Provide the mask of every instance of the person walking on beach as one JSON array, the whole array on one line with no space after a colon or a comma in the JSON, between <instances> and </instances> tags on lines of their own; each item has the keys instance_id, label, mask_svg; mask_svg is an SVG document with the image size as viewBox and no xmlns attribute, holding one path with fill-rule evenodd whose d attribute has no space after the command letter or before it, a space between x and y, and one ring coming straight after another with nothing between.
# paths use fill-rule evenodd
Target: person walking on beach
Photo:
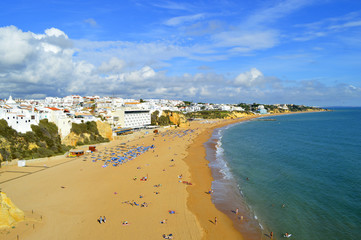
<instances>
[{"instance_id":1,"label":"person walking on beach","mask_svg":"<svg viewBox=\"0 0 361 240\"><path fill-rule=\"evenodd\" d=\"M236 212L236 215L240 214L239 213L239 209L237 208L235 212Z\"/></svg>"},{"instance_id":2,"label":"person walking on beach","mask_svg":"<svg viewBox=\"0 0 361 240\"><path fill-rule=\"evenodd\" d=\"M273 239L273 232L270 232L270 238Z\"/></svg>"},{"instance_id":3,"label":"person walking on beach","mask_svg":"<svg viewBox=\"0 0 361 240\"><path fill-rule=\"evenodd\" d=\"M99 223L101 224L103 220L101 215L100 218L98 220Z\"/></svg>"},{"instance_id":4,"label":"person walking on beach","mask_svg":"<svg viewBox=\"0 0 361 240\"><path fill-rule=\"evenodd\" d=\"M217 217L215 217L214 222L215 225L217 225Z\"/></svg>"},{"instance_id":5,"label":"person walking on beach","mask_svg":"<svg viewBox=\"0 0 361 240\"><path fill-rule=\"evenodd\" d=\"M103 223L106 223L106 218L107 217L103 216Z\"/></svg>"}]
</instances>

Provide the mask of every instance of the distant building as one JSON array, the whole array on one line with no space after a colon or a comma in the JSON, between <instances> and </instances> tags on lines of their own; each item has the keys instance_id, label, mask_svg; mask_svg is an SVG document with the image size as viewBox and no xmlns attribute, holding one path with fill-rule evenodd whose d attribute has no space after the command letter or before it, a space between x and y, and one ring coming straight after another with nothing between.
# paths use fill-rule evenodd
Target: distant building
<instances>
[{"instance_id":1,"label":"distant building","mask_svg":"<svg viewBox=\"0 0 361 240\"><path fill-rule=\"evenodd\" d=\"M260 114L267 114L267 112L268 114L267 109L261 109L260 112Z\"/></svg>"},{"instance_id":2,"label":"distant building","mask_svg":"<svg viewBox=\"0 0 361 240\"><path fill-rule=\"evenodd\" d=\"M267 114L267 112L268 114L267 109L265 109L263 105L259 105L258 108L260 114Z\"/></svg>"},{"instance_id":3,"label":"distant building","mask_svg":"<svg viewBox=\"0 0 361 240\"><path fill-rule=\"evenodd\" d=\"M150 110L136 109L122 108L115 111L114 111L110 114L113 116L112 123L116 126L118 126L122 128L142 128L146 126L151 124L151 117Z\"/></svg>"},{"instance_id":4,"label":"distant building","mask_svg":"<svg viewBox=\"0 0 361 240\"><path fill-rule=\"evenodd\" d=\"M7 101L6 101L4 105L1 106L0 111L0 119L3 119L7 121L8 125L18 132L25 133L29 131L32 131L31 126L32 125L38 125L39 121L38 115L36 114L31 106L25 105L20 105L13 100L11 95Z\"/></svg>"}]
</instances>

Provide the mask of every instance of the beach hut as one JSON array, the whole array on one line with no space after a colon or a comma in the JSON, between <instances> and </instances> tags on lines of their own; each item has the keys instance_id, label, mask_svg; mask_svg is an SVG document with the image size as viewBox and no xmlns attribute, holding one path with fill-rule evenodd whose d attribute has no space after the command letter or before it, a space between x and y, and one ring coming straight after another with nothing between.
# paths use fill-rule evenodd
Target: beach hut
<instances>
[{"instance_id":1,"label":"beach hut","mask_svg":"<svg viewBox=\"0 0 361 240\"><path fill-rule=\"evenodd\" d=\"M82 150L71 150L69 154L69 157L78 157L84 155L84 151Z\"/></svg>"},{"instance_id":2,"label":"beach hut","mask_svg":"<svg viewBox=\"0 0 361 240\"><path fill-rule=\"evenodd\" d=\"M96 146L94 145L90 146L89 145L89 150L93 152L97 151L96 150Z\"/></svg>"}]
</instances>

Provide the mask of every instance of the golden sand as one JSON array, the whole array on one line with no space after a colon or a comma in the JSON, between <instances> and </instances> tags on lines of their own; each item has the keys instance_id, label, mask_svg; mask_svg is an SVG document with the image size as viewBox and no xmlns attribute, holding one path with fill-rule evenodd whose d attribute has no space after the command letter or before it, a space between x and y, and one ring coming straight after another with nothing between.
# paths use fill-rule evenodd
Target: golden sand
<instances>
[{"instance_id":1,"label":"golden sand","mask_svg":"<svg viewBox=\"0 0 361 240\"><path fill-rule=\"evenodd\" d=\"M214 128L239 121L239 119L208 122L208 123L193 122L189 128L163 129L158 135L148 132L97 146L98 152L75 158L56 157L27 163L27 167L8 166L0 169L0 187L29 218L13 227L0 232L0 239L70 239L163 239L163 234L172 234L175 239L242 239L241 235L233 226L232 221L212 204L210 195L205 193L211 188L212 176L205 157L204 142L208 140ZM155 145L155 149L147 151L131 161L116 167L110 165L105 168L103 160L111 159L110 153L142 146ZM105 215L106 223L100 223L96 220ZM101 160L93 162L94 157ZM140 181L146 177L148 181ZM168 212L174 210L174 215ZM185 136L184 130L188 130ZM214 223L217 216L217 224Z\"/></svg>"}]
</instances>

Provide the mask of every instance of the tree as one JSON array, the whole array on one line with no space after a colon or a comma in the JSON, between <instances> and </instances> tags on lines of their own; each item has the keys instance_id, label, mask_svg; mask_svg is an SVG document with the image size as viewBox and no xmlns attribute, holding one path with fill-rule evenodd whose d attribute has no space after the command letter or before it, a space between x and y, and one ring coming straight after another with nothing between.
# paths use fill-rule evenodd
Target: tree
<instances>
[{"instance_id":1,"label":"tree","mask_svg":"<svg viewBox=\"0 0 361 240\"><path fill-rule=\"evenodd\" d=\"M190 106L192 103L192 101L183 101L186 106Z\"/></svg>"},{"instance_id":2,"label":"tree","mask_svg":"<svg viewBox=\"0 0 361 240\"><path fill-rule=\"evenodd\" d=\"M159 118L159 122L158 120L160 126L165 126L170 125L170 122L171 124L168 114L167 116L163 116L163 115Z\"/></svg>"},{"instance_id":3,"label":"tree","mask_svg":"<svg viewBox=\"0 0 361 240\"><path fill-rule=\"evenodd\" d=\"M157 125L158 123L158 119L159 111L157 110L155 111L151 114L151 125Z\"/></svg>"}]
</instances>

